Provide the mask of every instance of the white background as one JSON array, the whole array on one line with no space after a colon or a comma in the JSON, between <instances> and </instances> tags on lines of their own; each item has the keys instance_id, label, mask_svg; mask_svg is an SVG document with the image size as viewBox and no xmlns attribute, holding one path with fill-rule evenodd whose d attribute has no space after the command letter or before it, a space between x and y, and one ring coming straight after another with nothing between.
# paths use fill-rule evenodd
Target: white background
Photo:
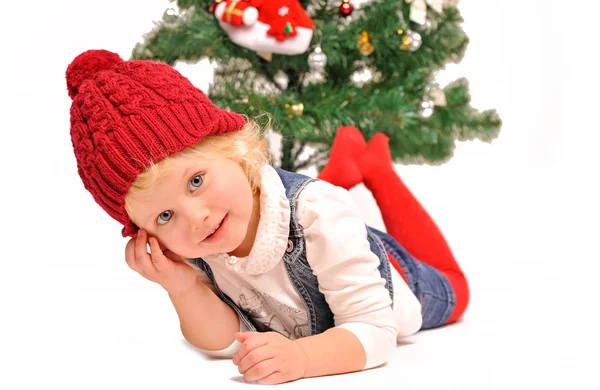
<instances>
[{"instance_id":1,"label":"white background","mask_svg":"<svg viewBox=\"0 0 600 390\"><path fill-rule=\"evenodd\" d=\"M592 319L597 317L599 253L596 242L600 217L598 179L600 129L598 125L597 18L599 8L594 1L462 1L459 5L471 43L463 61L439 76L443 83L464 75L469 79L475 108L496 108L504 122L500 137L491 144L476 142L458 144L454 159L442 166L398 166L399 173L442 228L471 283L472 301L464 320L456 325L417 334L399 347L388 366L353 374L302 380L282 387L318 386L363 388L376 385L399 389L600 388L592 372L598 365L598 336ZM165 0L52 1L4 2L0 27L0 78L1 196L2 201L0 291L0 389L60 388L65 389L106 389L225 388L246 386L231 361L208 361L183 341L175 313L165 292L129 269L124 260L125 239L120 237L120 227L95 204L79 180L69 134L69 102L63 73L72 59L86 49L105 48L128 58L134 45L170 4ZM368 223L383 228L380 215L369 192L362 186L352 190ZM206 70L197 69L189 76L200 88L207 88Z\"/></svg>"}]
</instances>

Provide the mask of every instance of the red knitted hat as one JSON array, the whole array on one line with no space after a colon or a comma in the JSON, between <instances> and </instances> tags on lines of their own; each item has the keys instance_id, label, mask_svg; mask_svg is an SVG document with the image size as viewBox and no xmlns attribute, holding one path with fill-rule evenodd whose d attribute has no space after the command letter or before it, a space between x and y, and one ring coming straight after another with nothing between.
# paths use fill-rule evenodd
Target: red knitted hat
<instances>
[{"instance_id":1,"label":"red knitted hat","mask_svg":"<svg viewBox=\"0 0 600 390\"><path fill-rule=\"evenodd\" d=\"M95 201L113 218L124 225L122 232L123 237L131 236L139 229L129 219L124 207L125 196L136 177L152 162L157 162L192 145L206 136L239 130L245 125L244 116L217 108L204 94L173 68L165 64L139 60L124 61L117 54L103 50L90 50L78 55L68 67L66 73L68 91L72 101L70 114L71 136L79 173L85 187L92 195Z\"/></svg>"}]
</instances>

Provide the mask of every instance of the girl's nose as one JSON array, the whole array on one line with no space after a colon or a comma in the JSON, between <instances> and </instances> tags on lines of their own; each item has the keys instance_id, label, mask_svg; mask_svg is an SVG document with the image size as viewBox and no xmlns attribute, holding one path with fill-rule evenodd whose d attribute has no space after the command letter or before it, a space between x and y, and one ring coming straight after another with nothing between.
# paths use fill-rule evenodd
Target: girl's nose
<instances>
[{"instance_id":1,"label":"girl's nose","mask_svg":"<svg viewBox=\"0 0 600 390\"><path fill-rule=\"evenodd\" d=\"M191 211L190 216L190 223L192 232L202 229L203 225L207 222L207 220L210 215L210 210L206 207L199 207Z\"/></svg>"}]
</instances>

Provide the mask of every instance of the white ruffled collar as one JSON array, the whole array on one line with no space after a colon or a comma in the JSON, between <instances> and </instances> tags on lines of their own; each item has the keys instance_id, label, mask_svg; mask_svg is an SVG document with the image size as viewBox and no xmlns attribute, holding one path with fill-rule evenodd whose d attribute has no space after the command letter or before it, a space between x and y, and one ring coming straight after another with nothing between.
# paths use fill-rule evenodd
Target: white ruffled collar
<instances>
[{"instance_id":1,"label":"white ruffled collar","mask_svg":"<svg viewBox=\"0 0 600 390\"><path fill-rule=\"evenodd\" d=\"M290 207L283 184L278 174L272 166L266 165L261 170L260 199L260 216L255 241L249 255L245 257L230 256L225 253L210 255L203 258L207 263L225 263L226 267L240 273L255 275L267 272L276 266L282 259L287 247L289 237Z\"/></svg>"}]
</instances>

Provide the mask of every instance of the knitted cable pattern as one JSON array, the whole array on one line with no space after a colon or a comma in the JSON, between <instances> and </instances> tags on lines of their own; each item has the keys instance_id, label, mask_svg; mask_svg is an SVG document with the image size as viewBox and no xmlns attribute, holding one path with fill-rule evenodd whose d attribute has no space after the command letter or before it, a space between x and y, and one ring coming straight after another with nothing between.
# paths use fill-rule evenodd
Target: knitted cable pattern
<instances>
[{"instance_id":1,"label":"knitted cable pattern","mask_svg":"<svg viewBox=\"0 0 600 390\"><path fill-rule=\"evenodd\" d=\"M239 130L246 124L243 116L216 107L205 94L173 68L165 64L139 60L124 61L117 54L104 50L90 50L78 55L68 67L66 74L68 94L72 99L71 112L71 137L79 174L85 187L91 194L96 202L112 217L123 225L122 233L123 237L132 236L138 229L129 219L124 207L125 197L135 178L149 166L196 143L206 136Z\"/></svg>"}]
</instances>

